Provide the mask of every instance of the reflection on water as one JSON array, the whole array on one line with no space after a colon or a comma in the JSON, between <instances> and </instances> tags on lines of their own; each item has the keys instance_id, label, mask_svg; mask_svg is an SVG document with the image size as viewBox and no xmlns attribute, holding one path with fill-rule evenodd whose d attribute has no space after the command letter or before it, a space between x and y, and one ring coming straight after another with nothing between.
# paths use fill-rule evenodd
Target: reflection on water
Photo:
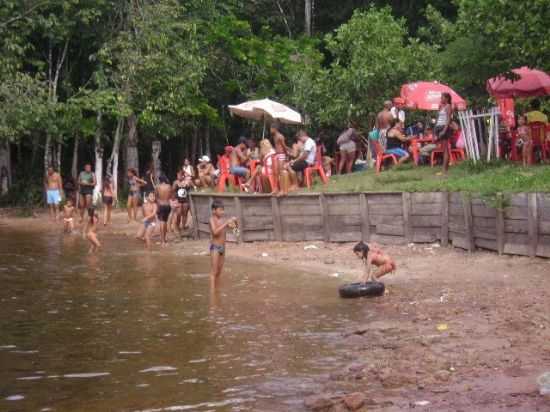
<instances>
[{"instance_id":1,"label":"reflection on water","mask_svg":"<svg viewBox=\"0 0 550 412\"><path fill-rule=\"evenodd\" d=\"M37 235L8 232L3 228L0 232L0 332L0 410L19 411L163 411L196 411L301 410L301 398L320 387L320 376L343 361L344 354L337 346L337 337L345 326L359 317L363 303L339 301L336 291L338 280L305 274L285 272L276 267L261 267L228 263L226 273L217 288L211 288L208 257L184 257L156 252L146 253L119 239L103 239L106 248L98 255L86 255L87 244L76 236L62 236L56 233Z\"/></svg>"}]
</instances>

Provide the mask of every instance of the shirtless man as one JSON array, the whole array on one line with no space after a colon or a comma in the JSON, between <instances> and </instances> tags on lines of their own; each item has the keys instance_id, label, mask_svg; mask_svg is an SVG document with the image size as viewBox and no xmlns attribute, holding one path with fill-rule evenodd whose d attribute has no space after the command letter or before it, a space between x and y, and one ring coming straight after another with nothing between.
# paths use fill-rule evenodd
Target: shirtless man
<instances>
[{"instance_id":1,"label":"shirtless man","mask_svg":"<svg viewBox=\"0 0 550 412\"><path fill-rule=\"evenodd\" d=\"M230 156L231 165L230 172L232 175L244 178L246 182L249 178L250 173L246 165L249 159L247 152L248 147L246 138L241 137L238 144L234 148Z\"/></svg>"},{"instance_id":2,"label":"shirtless man","mask_svg":"<svg viewBox=\"0 0 550 412\"><path fill-rule=\"evenodd\" d=\"M46 182L47 198L47 202L49 209L50 218L54 220L58 220L59 206L61 199L62 192L63 188L62 180L60 174L54 171L53 167L49 166L47 172Z\"/></svg>"},{"instance_id":3,"label":"shirtless man","mask_svg":"<svg viewBox=\"0 0 550 412\"><path fill-rule=\"evenodd\" d=\"M364 274L362 278L363 282L374 281L388 273L396 271L396 265L393 259L387 254L383 252L378 245L371 243L370 246L363 242L359 242L353 249L354 253L364 262ZM375 265L378 269L373 273L371 273L371 265Z\"/></svg>"},{"instance_id":4,"label":"shirtless man","mask_svg":"<svg viewBox=\"0 0 550 412\"><path fill-rule=\"evenodd\" d=\"M384 102L384 106L383 110L378 113L376 120L376 127L379 131L380 137L382 140L381 144L385 147L386 134L390 127L391 121L393 120L393 116L391 112L392 105L391 101L388 100Z\"/></svg>"},{"instance_id":5,"label":"shirtless man","mask_svg":"<svg viewBox=\"0 0 550 412\"><path fill-rule=\"evenodd\" d=\"M212 216L209 223L211 234L211 243L209 248L211 257L211 271L210 275L212 280L216 280L221 275L223 268L225 256L226 231L227 227L233 228L237 228L237 219L234 217L224 222L223 220L224 214L224 207L222 203L218 201L214 201L212 204Z\"/></svg>"},{"instance_id":6,"label":"shirtless man","mask_svg":"<svg viewBox=\"0 0 550 412\"><path fill-rule=\"evenodd\" d=\"M96 179L95 175L92 171L92 167L90 163L86 163L84 167L84 171L79 174L78 182L80 194L80 206L81 210L80 215L80 223L82 223L85 211L92 207L92 203L93 191L96 184Z\"/></svg>"},{"instance_id":7,"label":"shirtless man","mask_svg":"<svg viewBox=\"0 0 550 412\"><path fill-rule=\"evenodd\" d=\"M166 245L167 226L168 219L170 215L171 209L170 201L172 197L173 192L172 187L169 183L169 181L165 175L163 173L159 178L160 183L156 188L157 195L158 211L157 213L160 224L160 229L161 245L164 246Z\"/></svg>"},{"instance_id":8,"label":"shirtless man","mask_svg":"<svg viewBox=\"0 0 550 412\"><path fill-rule=\"evenodd\" d=\"M199 159L199 163L197 167L198 174L198 178L196 182L196 186L199 186L203 188L212 187L214 182L213 178L214 172L214 168L211 162L209 157L205 155Z\"/></svg>"}]
</instances>

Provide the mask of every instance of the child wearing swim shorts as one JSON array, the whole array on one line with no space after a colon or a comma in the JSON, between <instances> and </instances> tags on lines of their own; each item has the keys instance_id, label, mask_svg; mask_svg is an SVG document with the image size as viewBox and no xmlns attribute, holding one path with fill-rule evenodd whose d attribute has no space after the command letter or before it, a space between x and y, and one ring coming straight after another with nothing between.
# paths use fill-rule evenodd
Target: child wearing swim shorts
<instances>
[{"instance_id":1,"label":"child wearing swim shorts","mask_svg":"<svg viewBox=\"0 0 550 412\"><path fill-rule=\"evenodd\" d=\"M140 228L136 237L141 240L145 241L146 248L151 251L151 236L156 226L157 214L158 210L158 206L156 202L155 192L149 192L147 198L147 202L143 206L144 219L143 220L143 226Z\"/></svg>"},{"instance_id":2,"label":"child wearing swim shorts","mask_svg":"<svg viewBox=\"0 0 550 412\"><path fill-rule=\"evenodd\" d=\"M362 277L362 282L375 281L379 278L387 274L396 270L396 265L393 259L387 254L383 252L378 245L372 243L369 245L363 242L359 242L354 246L353 251L359 259L360 258L364 264L364 274ZM373 273L371 273L371 264L379 268Z\"/></svg>"},{"instance_id":3,"label":"child wearing swim shorts","mask_svg":"<svg viewBox=\"0 0 550 412\"><path fill-rule=\"evenodd\" d=\"M63 208L63 214L64 232L67 233L71 233L74 229L74 213L75 209L73 203L71 199L67 199L67 200Z\"/></svg>"},{"instance_id":4,"label":"child wearing swim shorts","mask_svg":"<svg viewBox=\"0 0 550 412\"><path fill-rule=\"evenodd\" d=\"M224 212L225 214L223 203L214 200L211 207L212 209L212 216L210 220L211 240L210 247L209 247L211 258L211 278L216 279L221 275L223 268L225 256L226 231L227 227L237 230L238 221L235 216L223 222Z\"/></svg>"}]
</instances>

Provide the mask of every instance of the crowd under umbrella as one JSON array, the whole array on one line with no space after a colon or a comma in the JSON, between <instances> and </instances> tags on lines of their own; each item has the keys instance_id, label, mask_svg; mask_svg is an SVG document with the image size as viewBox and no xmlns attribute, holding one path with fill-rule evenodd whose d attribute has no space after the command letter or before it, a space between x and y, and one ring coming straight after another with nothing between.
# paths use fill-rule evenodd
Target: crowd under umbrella
<instances>
[{"instance_id":1,"label":"crowd under umbrella","mask_svg":"<svg viewBox=\"0 0 550 412\"><path fill-rule=\"evenodd\" d=\"M301 114L287 106L278 102L265 98L266 99L248 101L237 105L229 105L228 108L232 116L235 115L247 119L259 121L263 122L262 138L265 138L266 123L275 121L286 124L295 125L299 125L303 123L303 120Z\"/></svg>"}]
</instances>

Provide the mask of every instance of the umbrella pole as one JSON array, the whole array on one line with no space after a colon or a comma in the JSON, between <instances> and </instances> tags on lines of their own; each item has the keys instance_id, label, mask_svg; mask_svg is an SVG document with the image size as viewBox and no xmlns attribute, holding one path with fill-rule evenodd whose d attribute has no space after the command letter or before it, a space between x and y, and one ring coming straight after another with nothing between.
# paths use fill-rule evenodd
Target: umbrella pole
<instances>
[{"instance_id":1,"label":"umbrella pole","mask_svg":"<svg viewBox=\"0 0 550 412\"><path fill-rule=\"evenodd\" d=\"M262 139L266 138L265 137L266 122L265 115L263 117L263 126L262 135Z\"/></svg>"}]
</instances>

